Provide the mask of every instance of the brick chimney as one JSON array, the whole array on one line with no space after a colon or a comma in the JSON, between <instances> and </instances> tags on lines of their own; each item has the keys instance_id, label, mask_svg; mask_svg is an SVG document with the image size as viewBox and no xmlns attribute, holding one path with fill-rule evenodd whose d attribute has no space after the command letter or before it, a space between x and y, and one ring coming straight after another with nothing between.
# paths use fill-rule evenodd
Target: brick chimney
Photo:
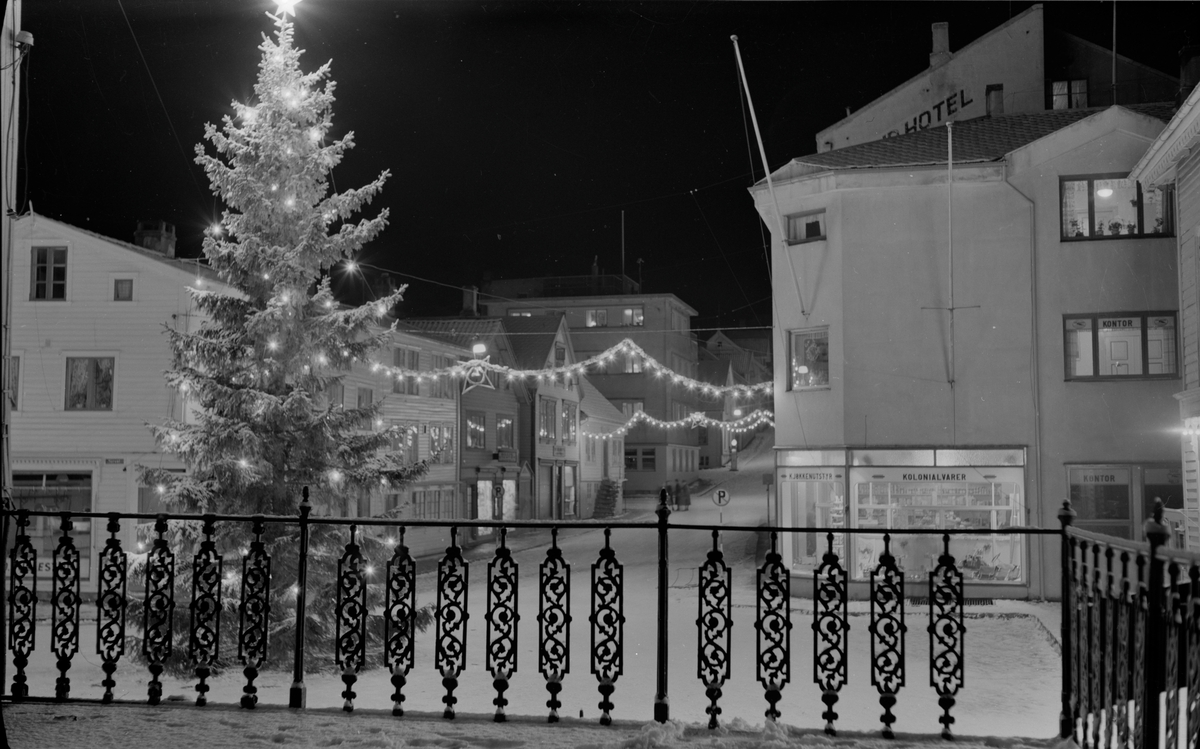
<instances>
[{"instance_id":1,"label":"brick chimney","mask_svg":"<svg viewBox=\"0 0 1200 749\"><path fill-rule=\"evenodd\" d=\"M930 54L930 68L935 67L949 60L951 56L949 49L949 24L945 22L932 23L932 50Z\"/></svg>"},{"instance_id":2,"label":"brick chimney","mask_svg":"<svg viewBox=\"0 0 1200 749\"><path fill-rule=\"evenodd\" d=\"M1184 46L1179 52L1180 66L1179 84L1180 88L1176 104L1181 105L1200 81L1200 45Z\"/></svg>"},{"instance_id":3,"label":"brick chimney","mask_svg":"<svg viewBox=\"0 0 1200 749\"><path fill-rule=\"evenodd\" d=\"M134 235L134 243L138 246L156 251L172 258L176 257L176 240L175 227L171 223L163 221L138 221L137 228Z\"/></svg>"}]
</instances>

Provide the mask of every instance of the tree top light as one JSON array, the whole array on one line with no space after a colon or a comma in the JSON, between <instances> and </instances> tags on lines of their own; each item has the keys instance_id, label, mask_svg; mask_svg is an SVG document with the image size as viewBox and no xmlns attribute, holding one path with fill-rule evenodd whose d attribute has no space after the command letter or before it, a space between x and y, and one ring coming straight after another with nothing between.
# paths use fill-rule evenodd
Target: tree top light
<instances>
[{"instance_id":1,"label":"tree top light","mask_svg":"<svg viewBox=\"0 0 1200 749\"><path fill-rule=\"evenodd\" d=\"M295 6L302 0L275 0L277 7L277 12L281 17L287 15L295 16Z\"/></svg>"}]
</instances>

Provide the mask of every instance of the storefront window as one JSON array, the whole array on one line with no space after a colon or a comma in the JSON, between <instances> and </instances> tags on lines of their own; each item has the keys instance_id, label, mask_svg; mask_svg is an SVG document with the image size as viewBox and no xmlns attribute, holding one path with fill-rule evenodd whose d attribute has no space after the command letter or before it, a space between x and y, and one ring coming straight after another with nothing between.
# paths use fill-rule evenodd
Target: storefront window
<instances>
[{"instance_id":1,"label":"storefront window","mask_svg":"<svg viewBox=\"0 0 1200 749\"><path fill-rule=\"evenodd\" d=\"M944 548L942 531L999 529L1024 523L1023 472L1017 468L966 468L864 468L851 470L851 492L850 525L859 528L930 528L932 535L904 535L892 537L891 552L908 580L927 580ZM1020 536L998 533L986 535L951 536L949 549L968 582L1024 583L1026 579L1024 539ZM849 556L849 572L854 579L868 580L883 551L883 534L855 534Z\"/></svg>"},{"instance_id":2,"label":"storefront window","mask_svg":"<svg viewBox=\"0 0 1200 749\"><path fill-rule=\"evenodd\" d=\"M845 527L846 521L844 490L844 469L783 469L779 475L781 521L784 526L827 528ZM823 555L830 549L826 533L791 533L785 542L791 550L791 565L794 570L813 571L820 565ZM834 534L833 549L844 561L846 557L846 537L841 534Z\"/></svg>"},{"instance_id":3,"label":"storefront window","mask_svg":"<svg viewBox=\"0 0 1200 749\"><path fill-rule=\"evenodd\" d=\"M13 501L17 510L64 512L91 512L92 473L13 472ZM61 538L61 519L57 517L33 516L27 531L37 557L37 572L39 587L50 584L55 549ZM73 527L69 534L80 553L80 580L90 579L91 547L91 518L72 518Z\"/></svg>"}]
</instances>

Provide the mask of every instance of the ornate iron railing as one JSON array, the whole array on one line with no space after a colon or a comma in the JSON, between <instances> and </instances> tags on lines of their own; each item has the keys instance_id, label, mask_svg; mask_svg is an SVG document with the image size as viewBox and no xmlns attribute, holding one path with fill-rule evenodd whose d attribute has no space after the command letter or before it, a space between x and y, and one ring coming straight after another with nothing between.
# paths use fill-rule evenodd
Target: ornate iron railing
<instances>
[{"instance_id":1,"label":"ornate iron railing","mask_svg":"<svg viewBox=\"0 0 1200 749\"><path fill-rule=\"evenodd\" d=\"M518 669L518 564L506 542L510 528L547 529L550 541L538 570L537 668L546 683L548 722L557 722L563 681L571 674L571 565L557 543L561 523L525 521L400 521L387 519L311 517L306 490L298 517L3 511L15 524L16 536L7 560L7 634L14 670L6 699L72 701L70 669L80 644L81 556L70 534L74 520L104 519L109 537L98 554L96 648L105 675L102 702L113 702L117 665L126 653L126 631L140 626L149 704L162 700L161 672L172 654L177 565L191 564L187 656L195 672L196 705L206 704L207 681L221 653L223 567L237 561L219 554L215 540L224 524L249 525L254 540L240 553L241 581L237 612L237 653L246 680L240 705L251 710L258 703L256 680L268 649L272 558L262 538L272 526L297 529L293 681L288 705L305 708L307 598L310 530L317 525L345 531L334 587L334 658L345 684L343 709L354 710L354 686L371 650L380 649L391 676L393 715L404 716L405 689L414 666L417 565L404 541L405 529L426 526L450 527L452 541L437 565L434 667L442 678L444 718L455 718L457 684L467 662L470 569L457 533L467 527L496 527L496 547L484 576L486 636L482 646L495 691L495 721L505 721L509 681ZM655 720L668 721L668 535L682 530L711 532L712 546L698 570L696 676L705 688L710 729L720 725L722 689L730 677L732 654L732 572L721 547L720 531L766 531L771 545L756 579L756 678L762 685L768 719L778 720L783 691L792 679L792 576L778 553L780 533L818 533L827 547L813 576L813 681L821 692L825 733L836 734L838 701L849 675L848 575L836 540L856 529L671 524L669 507L659 505L656 522L573 522L570 527L602 529L604 543L590 569L589 668L598 685L601 724L610 724L625 660L625 570L610 542L613 529L639 529L657 531L657 606L638 615L657 617ZM1063 539L1063 685L1060 733L1097 746L1108 736L1126 736L1124 715L1135 715L1137 734L1157 725L1155 700L1167 674L1167 722L1181 707L1170 691L1187 684L1189 726L1200 725L1200 658L1196 623L1200 618L1200 557L1165 556L1157 547L1122 542L1069 528L1071 513L1065 502L1061 529L1015 528L1004 531L1016 535L1057 535ZM938 696L943 736L950 738L956 697L965 684L964 576L951 549L951 537L996 533L991 530L894 529L882 533L883 549L869 575L870 679L880 697L882 734L891 737L895 705L908 675L906 596L928 596L929 683ZM50 645L59 672L53 697L29 695L26 668L36 643L37 558L27 529L33 516L58 517L62 535L53 553ZM359 535L366 527L400 532L382 584L382 637L373 642L368 627L367 574ZM141 622L128 621L130 564L119 537L126 524L152 521L155 536L145 562ZM906 591L906 577L893 553L896 536L940 535L942 551L922 590ZM195 554L172 548L166 539L170 522L183 519L201 527Z\"/></svg>"},{"instance_id":2,"label":"ornate iron railing","mask_svg":"<svg viewBox=\"0 0 1200 749\"><path fill-rule=\"evenodd\" d=\"M1168 529L1162 523L1163 506L1159 500L1152 518L1145 523L1146 542L1135 542L1068 527L1072 513L1064 506L1063 581L1063 716L1060 736L1073 736L1082 747L1177 747L1183 731L1187 748L1200 746L1200 554L1166 548Z\"/></svg>"}]
</instances>

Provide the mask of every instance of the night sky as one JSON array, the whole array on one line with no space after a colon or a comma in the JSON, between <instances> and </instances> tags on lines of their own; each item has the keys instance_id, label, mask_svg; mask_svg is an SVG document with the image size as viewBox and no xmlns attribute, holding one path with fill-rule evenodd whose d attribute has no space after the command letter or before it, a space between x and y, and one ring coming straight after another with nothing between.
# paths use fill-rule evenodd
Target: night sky
<instances>
[{"instance_id":1,"label":"night sky","mask_svg":"<svg viewBox=\"0 0 1200 749\"><path fill-rule=\"evenodd\" d=\"M770 324L770 281L763 248L769 238L745 189L763 173L738 78L731 35L737 33L771 168L815 150L814 134L928 67L931 22L949 21L952 52L1029 7L1029 3L490 2L369 0L304 0L297 6L296 35L306 72L332 59L335 136L353 129L357 145L333 174L338 190L361 186L386 168L393 176L367 214L390 207L390 225L360 260L399 272L409 288L404 309L413 315L454 314L462 305L458 287L491 278L588 274L595 257L605 273L622 271L621 211L625 213L625 272L651 292L672 292L701 312L693 327ZM261 34L272 31L269 0L24 0L22 26L36 37L22 103L23 145L19 189L38 213L130 242L138 219L165 219L177 225L180 255L199 256L202 232L222 210L192 156L206 122L218 123L233 99L247 100L256 77ZM1117 51L1176 76L1180 47L1200 43L1200 2L1144 3L1119 4ZM1112 3L1047 3L1046 23L1107 47L1111 44Z\"/></svg>"}]
</instances>

